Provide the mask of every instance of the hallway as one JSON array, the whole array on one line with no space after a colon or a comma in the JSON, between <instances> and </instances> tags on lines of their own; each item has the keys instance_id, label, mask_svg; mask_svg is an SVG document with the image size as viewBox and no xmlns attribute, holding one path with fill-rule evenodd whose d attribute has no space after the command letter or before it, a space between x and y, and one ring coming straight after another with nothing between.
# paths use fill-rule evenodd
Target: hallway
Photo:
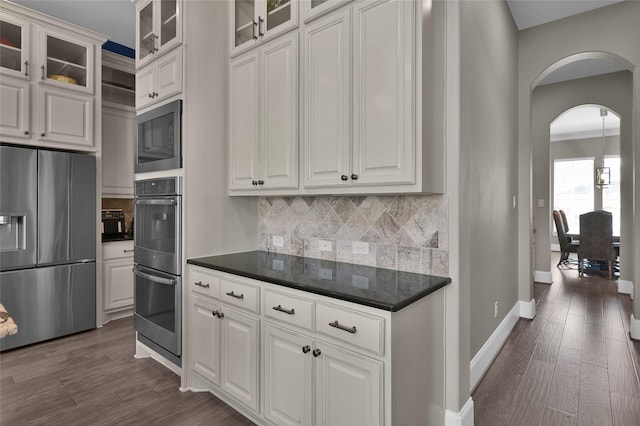
<instances>
[{"instance_id":1,"label":"hallway","mask_svg":"<svg viewBox=\"0 0 640 426\"><path fill-rule=\"evenodd\" d=\"M604 426L609 425L623 426L640 425L640 391L638 375L640 368L640 342L629 339L629 320L631 312L631 300L628 295L618 294L616 283L603 276L586 276L581 279L575 266L570 269L557 269L558 253L552 253L553 285L535 283L536 317L533 321L520 319L493 363L472 394L475 408L475 426L582 425Z\"/></svg>"}]
</instances>

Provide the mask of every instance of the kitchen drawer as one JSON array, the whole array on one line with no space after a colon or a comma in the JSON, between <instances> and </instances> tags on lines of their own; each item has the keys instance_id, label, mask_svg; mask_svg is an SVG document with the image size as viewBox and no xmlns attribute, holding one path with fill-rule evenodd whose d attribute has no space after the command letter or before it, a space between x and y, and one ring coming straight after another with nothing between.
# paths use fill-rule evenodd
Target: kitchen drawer
<instances>
[{"instance_id":1,"label":"kitchen drawer","mask_svg":"<svg viewBox=\"0 0 640 426\"><path fill-rule=\"evenodd\" d=\"M190 280L190 286L193 292L213 298L219 298L220 290L220 278L212 273L208 270L196 267L191 267Z\"/></svg>"},{"instance_id":2,"label":"kitchen drawer","mask_svg":"<svg viewBox=\"0 0 640 426\"><path fill-rule=\"evenodd\" d=\"M229 278L221 278L220 300L228 304L242 308L255 313L259 313L259 288L255 285L228 279Z\"/></svg>"},{"instance_id":3,"label":"kitchen drawer","mask_svg":"<svg viewBox=\"0 0 640 426\"><path fill-rule=\"evenodd\" d=\"M303 328L309 330L313 330L313 323L314 301L310 299L295 296L268 289L264 289L264 313L265 317L270 318Z\"/></svg>"},{"instance_id":4,"label":"kitchen drawer","mask_svg":"<svg viewBox=\"0 0 640 426\"><path fill-rule=\"evenodd\" d=\"M109 242L103 243L103 260L107 260L125 258L133 258L133 248L134 244L133 240L127 240L125 241L121 241Z\"/></svg>"},{"instance_id":5,"label":"kitchen drawer","mask_svg":"<svg viewBox=\"0 0 640 426\"><path fill-rule=\"evenodd\" d=\"M316 331L323 334L348 343L355 346L365 349L377 354L384 355L384 320L385 319L323 302L316 302Z\"/></svg>"}]
</instances>

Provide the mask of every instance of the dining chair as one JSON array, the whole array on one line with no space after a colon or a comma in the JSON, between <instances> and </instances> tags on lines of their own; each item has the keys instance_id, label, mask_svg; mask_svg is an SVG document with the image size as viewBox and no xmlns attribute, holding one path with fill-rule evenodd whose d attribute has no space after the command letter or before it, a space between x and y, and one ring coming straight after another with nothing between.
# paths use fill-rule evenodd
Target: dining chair
<instances>
[{"instance_id":1,"label":"dining chair","mask_svg":"<svg viewBox=\"0 0 640 426\"><path fill-rule=\"evenodd\" d=\"M569 259L569 253L577 253L578 245L570 240L567 236L565 232L565 225L561 213L557 210L553 210L553 216L557 232L559 245L560 245L561 252L560 259L557 265L558 267L561 265L566 265L570 263L575 263L575 259L573 262Z\"/></svg>"},{"instance_id":2,"label":"dining chair","mask_svg":"<svg viewBox=\"0 0 640 426\"><path fill-rule=\"evenodd\" d=\"M580 244L577 251L579 275L583 276L586 267L595 261L607 262L608 268L609 278L613 279L614 263L617 256L613 244L612 221L612 213L604 211L594 211L580 215Z\"/></svg>"}]
</instances>

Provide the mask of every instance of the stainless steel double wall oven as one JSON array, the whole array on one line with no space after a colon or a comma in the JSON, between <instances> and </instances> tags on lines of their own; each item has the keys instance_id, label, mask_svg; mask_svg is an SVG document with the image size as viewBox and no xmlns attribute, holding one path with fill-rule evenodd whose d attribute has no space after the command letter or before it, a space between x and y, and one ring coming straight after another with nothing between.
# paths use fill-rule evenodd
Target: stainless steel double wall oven
<instances>
[{"instance_id":1,"label":"stainless steel double wall oven","mask_svg":"<svg viewBox=\"0 0 640 426\"><path fill-rule=\"evenodd\" d=\"M177 365L181 365L181 312L182 296L181 287L182 264L181 241L182 183L180 177L171 177L135 181L134 213L136 226L134 232L134 269L135 281L134 304L134 325L138 335L138 340L155 350Z\"/></svg>"}]
</instances>

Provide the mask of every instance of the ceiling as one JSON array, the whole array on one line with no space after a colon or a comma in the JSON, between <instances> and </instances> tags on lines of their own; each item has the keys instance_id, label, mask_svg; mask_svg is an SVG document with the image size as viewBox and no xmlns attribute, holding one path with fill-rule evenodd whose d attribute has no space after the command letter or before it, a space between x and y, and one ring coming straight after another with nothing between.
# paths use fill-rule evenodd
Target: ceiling
<instances>
[{"instance_id":1,"label":"ceiling","mask_svg":"<svg viewBox=\"0 0 640 426\"><path fill-rule=\"evenodd\" d=\"M11 0L11 1L104 34L112 41L134 49L135 45L135 8L131 0ZM518 30L522 30L613 4L624 0L506 0ZM563 66L549 75L538 84L542 85L619 71L624 68L612 62L600 59L586 59ZM594 132L594 126L601 132L601 122L598 111L594 124L587 124L595 114L587 108L584 117L580 117L579 110L575 110L570 114L565 114L552 131L552 138L564 138L573 131L566 130L566 126L573 127L575 132Z\"/></svg>"},{"instance_id":2,"label":"ceiling","mask_svg":"<svg viewBox=\"0 0 640 426\"><path fill-rule=\"evenodd\" d=\"M591 105L586 106L580 106L567 111L554 120L550 126L550 138L551 142L566 140L602 137L603 131L602 126L603 124L599 106ZM610 110L604 120L605 127L604 132L606 136L620 135L620 118Z\"/></svg>"}]
</instances>

